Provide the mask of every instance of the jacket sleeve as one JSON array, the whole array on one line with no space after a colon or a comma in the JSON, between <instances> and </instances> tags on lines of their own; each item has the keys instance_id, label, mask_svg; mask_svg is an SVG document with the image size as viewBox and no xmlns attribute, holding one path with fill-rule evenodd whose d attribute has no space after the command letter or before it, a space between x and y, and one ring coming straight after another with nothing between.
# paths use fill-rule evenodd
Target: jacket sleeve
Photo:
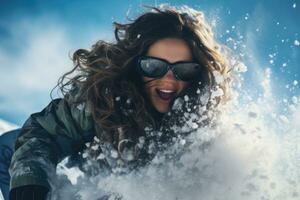
<instances>
[{"instance_id":1,"label":"jacket sleeve","mask_svg":"<svg viewBox=\"0 0 300 200\"><path fill-rule=\"evenodd\" d=\"M86 104L73 105L68 103L67 99L55 99L44 109L40 112L32 114L23 126L15 144L15 152L12 159L9 171L11 177L10 184L10 189L27 185L39 185L44 186L50 189L52 177L55 177L57 163L67 156L71 155L79 151L83 148L85 143L91 141L94 136L92 115L88 111Z\"/></svg>"}]
</instances>

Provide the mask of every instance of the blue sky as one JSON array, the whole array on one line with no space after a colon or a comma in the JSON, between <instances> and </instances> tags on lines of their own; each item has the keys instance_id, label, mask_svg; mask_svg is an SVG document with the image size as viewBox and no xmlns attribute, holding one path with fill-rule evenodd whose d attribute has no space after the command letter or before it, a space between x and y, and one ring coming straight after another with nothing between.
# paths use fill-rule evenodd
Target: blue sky
<instances>
[{"instance_id":1,"label":"blue sky","mask_svg":"<svg viewBox=\"0 0 300 200\"><path fill-rule=\"evenodd\" d=\"M219 0L191 0L187 1L133 0L95 1L63 0L59 1L31 0L24 1L8 0L0 0L0 118L22 126L31 113L37 112L44 108L50 101L49 93L60 76L72 67L72 63L69 57L77 48L88 48L99 39L113 40L112 21L127 22L126 15L133 18L143 11L141 4L156 5L163 3L168 3L173 6L187 5L195 9L203 11L209 23L213 24L216 38L222 43L233 49L236 54L240 56L249 69L245 76L245 89L252 91L260 90L260 82L263 78L265 69L270 68L272 72L272 86L274 95L278 96L279 100L295 95L299 96L299 88L295 81L300 82L299 74L300 70L300 45L300 4L300 0L250 0L246 1L234 0L223 1ZM235 41L235 46L231 40Z\"/></svg>"}]
</instances>

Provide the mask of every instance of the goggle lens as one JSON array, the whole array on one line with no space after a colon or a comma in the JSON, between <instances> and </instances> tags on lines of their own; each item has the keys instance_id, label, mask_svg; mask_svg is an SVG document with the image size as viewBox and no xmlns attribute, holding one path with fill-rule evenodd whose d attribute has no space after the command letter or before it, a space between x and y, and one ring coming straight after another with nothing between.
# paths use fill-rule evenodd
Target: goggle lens
<instances>
[{"instance_id":1,"label":"goggle lens","mask_svg":"<svg viewBox=\"0 0 300 200\"><path fill-rule=\"evenodd\" d=\"M176 74L179 79L184 81L188 81L193 80L197 78L201 72L201 66L199 64L195 63L182 63L175 65L173 68L173 73Z\"/></svg>"},{"instance_id":2,"label":"goggle lens","mask_svg":"<svg viewBox=\"0 0 300 200\"><path fill-rule=\"evenodd\" d=\"M141 59L139 64L141 69L144 73L144 75L148 76L149 77L155 78L160 77L167 73L168 68L166 63L160 60L152 58L148 58L146 59Z\"/></svg>"}]
</instances>

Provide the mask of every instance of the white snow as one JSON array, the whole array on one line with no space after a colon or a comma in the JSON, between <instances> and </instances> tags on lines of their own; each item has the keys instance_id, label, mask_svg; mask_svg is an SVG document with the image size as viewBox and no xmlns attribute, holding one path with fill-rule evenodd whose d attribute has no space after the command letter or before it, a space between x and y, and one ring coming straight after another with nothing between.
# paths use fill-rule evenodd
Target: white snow
<instances>
[{"instance_id":1,"label":"white snow","mask_svg":"<svg viewBox=\"0 0 300 200\"><path fill-rule=\"evenodd\" d=\"M95 144L97 145L94 145L90 148L93 149L95 151L99 149L99 145Z\"/></svg>"},{"instance_id":2,"label":"white snow","mask_svg":"<svg viewBox=\"0 0 300 200\"><path fill-rule=\"evenodd\" d=\"M289 122L288 118L284 115L280 115L279 118L283 123L289 123Z\"/></svg>"},{"instance_id":3,"label":"white snow","mask_svg":"<svg viewBox=\"0 0 300 200\"><path fill-rule=\"evenodd\" d=\"M83 158L87 158L88 156L88 155L85 151L82 155Z\"/></svg>"},{"instance_id":4,"label":"white snow","mask_svg":"<svg viewBox=\"0 0 300 200\"><path fill-rule=\"evenodd\" d=\"M63 161L58 164L57 169L57 173L58 175L62 174L66 175L73 185L77 184L77 180L79 177L83 177L84 175L82 171L77 167L68 168L64 165L67 163L67 159L64 159Z\"/></svg>"},{"instance_id":5,"label":"white snow","mask_svg":"<svg viewBox=\"0 0 300 200\"><path fill-rule=\"evenodd\" d=\"M14 124L8 122L4 120L0 119L0 135L1 135L5 132L12 130L16 128L18 128L18 126Z\"/></svg>"},{"instance_id":6,"label":"white snow","mask_svg":"<svg viewBox=\"0 0 300 200\"><path fill-rule=\"evenodd\" d=\"M85 199L95 200L104 194L111 194L111 198L121 195L124 200L128 199L133 200L141 199L150 200L154 199L161 200L168 200L181 199L185 200L204 199L208 200L221 199L239 200L274 199L298 199L300 195L300 180L299 163L300 151L299 146L300 140L299 131L300 105L298 105L298 97L293 97L292 101L294 108L288 113L283 114L278 111L281 106L271 106L276 100L270 87L272 82L271 69L267 68L263 75L263 86L269 95L264 95L259 99L255 96L247 100L241 101L234 99L221 109L221 114L214 127L197 126L194 121L198 117L192 113L186 113L190 120L185 123L184 127L174 127L177 134L184 130L195 129L188 137L178 138L178 142L169 146L167 152L160 152L148 166L140 169L138 173L131 173L120 176L114 174L104 177L100 174L92 179L82 179L75 184L76 194ZM284 105L290 107L288 99L283 99ZM221 91L214 91L212 95L221 95ZM168 160L168 156L175 154L174 159ZM112 156L117 158L117 152L111 152ZM235 91L246 96L245 91ZM73 176L77 176L79 172L75 170ZM121 169L113 169L115 173Z\"/></svg>"},{"instance_id":7,"label":"white snow","mask_svg":"<svg viewBox=\"0 0 300 200\"><path fill-rule=\"evenodd\" d=\"M298 98L295 96L292 97L292 102L295 104L299 103L298 102Z\"/></svg>"},{"instance_id":8,"label":"white snow","mask_svg":"<svg viewBox=\"0 0 300 200\"><path fill-rule=\"evenodd\" d=\"M224 76L223 76L217 71L213 71L213 73L215 80L217 84L221 84L224 80Z\"/></svg>"},{"instance_id":9,"label":"white snow","mask_svg":"<svg viewBox=\"0 0 300 200\"><path fill-rule=\"evenodd\" d=\"M186 95L185 94L184 99L186 102L189 101L189 97Z\"/></svg>"},{"instance_id":10,"label":"white snow","mask_svg":"<svg viewBox=\"0 0 300 200\"><path fill-rule=\"evenodd\" d=\"M111 157L114 158L118 158L118 152L114 150L111 150L110 154L111 152Z\"/></svg>"},{"instance_id":11,"label":"white snow","mask_svg":"<svg viewBox=\"0 0 300 200\"><path fill-rule=\"evenodd\" d=\"M85 103L80 103L79 106L78 104L76 108L81 111L85 108Z\"/></svg>"},{"instance_id":12,"label":"white snow","mask_svg":"<svg viewBox=\"0 0 300 200\"><path fill-rule=\"evenodd\" d=\"M99 153L101 154L97 157L97 161L98 159L102 160L106 157L105 156L103 153Z\"/></svg>"},{"instance_id":13,"label":"white snow","mask_svg":"<svg viewBox=\"0 0 300 200\"><path fill-rule=\"evenodd\" d=\"M128 104L132 103L131 102L131 99L127 99L126 102Z\"/></svg>"},{"instance_id":14,"label":"white snow","mask_svg":"<svg viewBox=\"0 0 300 200\"><path fill-rule=\"evenodd\" d=\"M295 87L298 83L298 81L296 80L295 81L294 79L293 84Z\"/></svg>"},{"instance_id":15,"label":"white snow","mask_svg":"<svg viewBox=\"0 0 300 200\"><path fill-rule=\"evenodd\" d=\"M293 8L296 8L296 3L294 3L293 6Z\"/></svg>"},{"instance_id":16,"label":"white snow","mask_svg":"<svg viewBox=\"0 0 300 200\"><path fill-rule=\"evenodd\" d=\"M212 91L211 96L212 100L213 99L217 97L221 97L220 96L224 95L224 93L222 89L221 88L217 88L217 89Z\"/></svg>"},{"instance_id":17,"label":"white snow","mask_svg":"<svg viewBox=\"0 0 300 200\"><path fill-rule=\"evenodd\" d=\"M239 62L235 68L235 69L237 72L241 72L242 73L247 71L248 69L246 65L244 63L240 62Z\"/></svg>"},{"instance_id":18,"label":"white snow","mask_svg":"<svg viewBox=\"0 0 300 200\"><path fill-rule=\"evenodd\" d=\"M300 44L300 42L296 39L295 41L294 39L294 44L295 46L299 46Z\"/></svg>"}]
</instances>

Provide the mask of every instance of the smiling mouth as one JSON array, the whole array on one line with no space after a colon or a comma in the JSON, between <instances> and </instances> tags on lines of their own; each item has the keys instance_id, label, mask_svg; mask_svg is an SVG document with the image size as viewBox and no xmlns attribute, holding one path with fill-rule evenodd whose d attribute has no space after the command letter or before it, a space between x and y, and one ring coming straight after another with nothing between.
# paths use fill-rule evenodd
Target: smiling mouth
<instances>
[{"instance_id":1,"label":"smiling mouth","mask_svg":"<svg viewBox=\"0 0 300 200\"><path fill-rule=\"evenodd\" d=\"M176 95L176 92L171 90L164 90L156 89L157 95L158 93L159 98L165 101L169 101L173 99Z\"/></svg>"}]
</instances>

